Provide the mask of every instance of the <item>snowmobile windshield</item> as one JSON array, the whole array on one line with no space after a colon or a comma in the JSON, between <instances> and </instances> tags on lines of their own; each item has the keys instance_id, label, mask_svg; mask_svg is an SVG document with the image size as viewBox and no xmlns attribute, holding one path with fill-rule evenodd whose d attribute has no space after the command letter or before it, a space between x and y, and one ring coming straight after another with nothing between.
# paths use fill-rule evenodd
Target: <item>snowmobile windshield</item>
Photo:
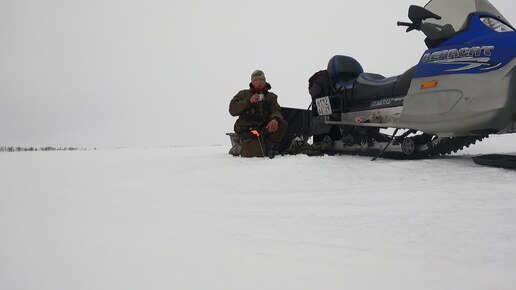
<instances>
[{"instance_id":1,"label":"snowmobile windshield","mask_svg":"<svg viewBox=\"0 0 516 290\"><path fill-rule=\"evenodd\" d=\"M455 31L459 31L465 28L468 17L471 13L478 12L485 12L493 15L510 25L510 24L496 8L487 0L432 0L424 7L428 10L442 17L440 20L432 19L428 19L422 22L436 24L440 26L451 25Z\"/></svg>"}]
</instances>

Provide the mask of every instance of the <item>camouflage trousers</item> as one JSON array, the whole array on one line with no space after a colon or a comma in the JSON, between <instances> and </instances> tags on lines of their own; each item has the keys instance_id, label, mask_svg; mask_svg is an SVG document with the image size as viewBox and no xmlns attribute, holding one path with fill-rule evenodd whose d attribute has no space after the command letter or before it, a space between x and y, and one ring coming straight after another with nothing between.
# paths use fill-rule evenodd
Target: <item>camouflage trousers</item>
<instances>
[{"instance_id":1,"label":"camouflage trousers","mask_svg":"<svg viewBox=\"0 0 516 290\"><path fill-rule=\"evenodd\" d=\"M239 154L243 157L261 157L268 156L271 150L275 150L273 146L281 141L286 133L288 128L288 123L283 120L278 124L278 130L274 132L268 132L266 128L261 128L257 130L258 136L250 132L239 133L238 136L242 146Z\"/></svg>"}]
</instances>

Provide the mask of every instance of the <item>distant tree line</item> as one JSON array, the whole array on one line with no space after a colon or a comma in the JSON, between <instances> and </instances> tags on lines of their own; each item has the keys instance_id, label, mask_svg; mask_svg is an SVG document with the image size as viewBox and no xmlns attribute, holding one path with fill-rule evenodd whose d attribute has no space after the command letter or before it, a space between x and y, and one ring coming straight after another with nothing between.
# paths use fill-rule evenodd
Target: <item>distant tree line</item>
<instances>
[{"instance_id":1,"label":"distant tree line","mask_svg":"<svg viewBox=\"0 0 516 290\"><path fill-rule=\"evenodd\" d=\"M80 151L92 150L90 149L85 148L69 147L53 147L49 146L43 147L17 147L12 146L8 147L0 147L0 152L20 152L41 151L75 151L82 150ZM96 148L92 149L96 151Z\"/></svg>"}]
</instances>

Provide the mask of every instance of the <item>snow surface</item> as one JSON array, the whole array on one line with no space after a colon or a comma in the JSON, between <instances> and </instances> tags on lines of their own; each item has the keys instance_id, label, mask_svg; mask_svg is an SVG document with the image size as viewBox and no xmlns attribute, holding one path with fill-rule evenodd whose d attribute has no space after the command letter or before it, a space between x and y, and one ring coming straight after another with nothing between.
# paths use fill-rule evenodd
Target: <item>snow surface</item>
<instances>
[{"instance_id":1,"label":"snow surface","mask_svg":"<svg viewBox=\"0 0 516 290\"><path fill-rule=\"evenodd\" d=\"M0 153L0 289L67 289L225 289L440 289L516 289L516 171L478 166L472 162L471 155L486 153L515 153L516 136L496 136L455 155L437 159L417 161L370 160L366 157L342 156L280 156L272 160L235 158L227 154L228 145L220 146L57 152Z\"/></svg>"}]
</instances>

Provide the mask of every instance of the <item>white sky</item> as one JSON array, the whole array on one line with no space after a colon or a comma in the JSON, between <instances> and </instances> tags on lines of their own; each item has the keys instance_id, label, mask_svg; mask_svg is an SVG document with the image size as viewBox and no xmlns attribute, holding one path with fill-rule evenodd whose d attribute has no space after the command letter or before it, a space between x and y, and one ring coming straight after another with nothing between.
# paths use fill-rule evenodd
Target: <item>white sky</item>
<instances>
[{"instance_id":1,"label":"white sky","mask_svg":"<svg viewBox=\"0 0 516 290\"><path fill-rule=\"evenodd\" d=\"M361 63L366 71L380 73L387 76L399 74L417 63L425 48L422 34L418 32L406 34L402 28L396 26L396 21L406 21L409 4L424 5L426 0L372 1L247 1L239 0L217 1L198 0L182 1L148 0L144 1L100 0L79 1L75 0L32 1L28 0L0 0L0 146L96 146L101 147L134 146L142 147L193 144L230 144L224 132L231 132L235 119L228 114L228 103L237 91L247 87L253 69L263 69L282 106L307 108L310 100L307 90L307 80L315 72L325 67L330 57L336 54L352 55ZM516 21L514 0L491 0L493 4L512 22Z\"/></svg>"}]
</instances>

